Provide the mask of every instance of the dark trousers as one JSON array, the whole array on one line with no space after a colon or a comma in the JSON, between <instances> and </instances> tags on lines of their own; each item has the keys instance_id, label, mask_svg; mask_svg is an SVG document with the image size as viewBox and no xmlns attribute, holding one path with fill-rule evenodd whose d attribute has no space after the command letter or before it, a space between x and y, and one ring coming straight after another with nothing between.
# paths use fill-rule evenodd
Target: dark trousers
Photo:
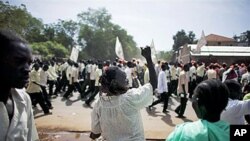
<instances>
[{"instance_id":1,"label":"dark trousers","mask_svg":"<svg viewBox=\"0 0 250 141\"><path fill-rule=\"evenodd\" d=\"M47 94L46 86L41 86L43 96L46 103L49 107L52 107L52 105L48 97L48 92Z\"/></svg>"},{"instance_id":2,"label":"dark trousers","mask_svg":"<svg viewBox=\"0 0 250 141\"><path fill-rule=\"evenodd\" d=\"M62 72L62 77L60 81L59 82L58 91L62 91L60 90L65 91L66 90L66 86L70 87L69 86L69 81L67 80L66 73L64 72Z\"/></svg>"},{"instance_id":3,"label":"dark trousers","mask_svg":"<svg viewBox=\"0 0 250 141\"><path fill-rule=\"evenodd\" d=\"M86 97L89 93L93 93L95 90L95 80L90 80L89 85L89 87L87 91L85 93L83 90L83 96L82 94L83 97L82 98Z\"/></svg>"},{"instance_id":4,"label":"dark trousers","mask_svg":"<svg viewBox=\"0 0 250 141\"><path fill-rule=\"evenodd\" d=\"M41 92L36 92L38 93L29 93L29 94L31 98L33 103L31 104L35 104L36 102L39 103L39 104L44 112L45 113L49 113L49 109L47 105L46 106L44 98Z\"/></svg>"},{"instance_id":5,"label":"dark trousers","mask_svg":"<svg viewBox=\"0 0 250 141\"><path fill-rule=\"evenodd\" d=\"M58 87L59 89L58 84L56 80L48 80L49 88L49 94L50 96L55 95L57 95L58 89ZM53 93L53 88L54 84L56 88L54 92Z\"/></svg>"},{"instance_id":6,"label":"dark trousers","mask_svg":"<svg viewBox=\"0 0 250 141\"><path fill-rule=\"evenodd\" d=\"M157 100L153 102L150 106L151 107L158 104L159 103L164 102L163 111L167 110L168 105L169 95L167 92L162 92L164 93L161 93L160 99Z\"/></svg>"},{"instance_id":7,"label":"dark trousers","mask_svg":"<svg viewBox=\"0 0 250 141\"><path fill-rule=\"evenodd\" d=\"M170 94L175 93L173 94L177 95L177 92L178 80L171 80L170 85L171 83L170 88L169 94L170 92Z\"/></svg>"},{"instance_id":8,"label":"dark trousers","mask_svg":"<svg viewBox=\"0 0 250 141\"><path fill-rule=\"evenodd\" d=\"M82 92L81 97L84 98L85 97L84 93L88 85L90 88L90 79L85 79L82 85L81 84Z\"/></svg>"},{"instance_id":9,"label":"dark trousers","mask_svg":"<svg viewBox=\"0 0 250 141\"><path fill-rule=\"evenodd\" d=\"M95 90L94 91L88 99L89 100L87 100L84 102L88 104L91 103L94 99L97 94L98 94L99 90L99 86L95 86Z\"/></svg>"},{"instance_id":10,"label":"dark trousers","mask_svg":"<svg viewBox=\"0 0 250 141\"><path fill-rule=\"evenodd\" d=\"M80 85L78 82L73 82L75 83L71 84L66 92L63 97L68 98L68 96L72 93L75 88L76 88L79 93L81 94L82 92Z\"/></svg>"},{"instance_id":11,"label":"dark trousers","mask_svg":"<svg viewBox=\"0 0 250 141\"><path fill-rule=\"evenodd\" d=\"M197 85L201 82L203 81L203 77L197 76L196 81Z\"/></svg>"},{"instance_id":12,"label":"dark trousers","mask_svg":"<svg viewBox=\"0 0 250 141\"><path fill-rule=\"evenodd\" d=\"M179 116L183 116L186 108L186 104L188 99L186 97L185 95L185 97L181 97L180 101L180 105L175 109L175 111L178 115Z\"/></svg>"},{"instance_id":13,"label":"dark trousers","mask_svg":"<svg viewBox=\"0 0 250 141\"><path fill-rule=\"evenodd\" d=\"M192 98L193 93L196 86L196 80L193 80L189 82L189 98Z\"/></svg>"}]
</instances>

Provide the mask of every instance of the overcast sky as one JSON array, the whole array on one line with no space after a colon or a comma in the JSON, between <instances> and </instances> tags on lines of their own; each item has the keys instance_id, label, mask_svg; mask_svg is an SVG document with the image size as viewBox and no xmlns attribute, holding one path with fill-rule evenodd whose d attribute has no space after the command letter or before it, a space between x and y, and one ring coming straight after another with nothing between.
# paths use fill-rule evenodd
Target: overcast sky
<instances>
[{"instance_id":1,"label":"overcast sky","mask_svg":"<svg viewBox=\"0 0 250 141\"><path fill-rule=\"evenodd\" d=\"M238 35L243 32L250 29L250 0L8 0L11 5L16 5L25 4L29 12L34 16L41 19L45 24L55 22L59 19L69 20L68 19L76 20L77 14L86 10L90 7L96 9L105 7L112 16L112 22L119 25L126 30L127 30L128 34L133 36L137 46L141 46L150 45L153 38L156 50L169 51L172 49L173 41L172 37L180 30L183 29L186 31L192 31L196 34L196 38L199 39L203 29L206 36L212 33L228 37L232 37L236 34Z\"/></svg>"}]
</instances>

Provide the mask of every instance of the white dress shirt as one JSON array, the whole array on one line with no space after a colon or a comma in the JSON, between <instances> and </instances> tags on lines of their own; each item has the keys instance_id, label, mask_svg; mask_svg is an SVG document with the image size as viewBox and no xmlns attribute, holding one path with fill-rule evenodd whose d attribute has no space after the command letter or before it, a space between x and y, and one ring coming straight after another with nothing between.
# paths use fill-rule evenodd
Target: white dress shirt
<instances>
[{"instance_id":1,"label":"white dress shirt","mask_svg":"<svg viewBox=\"0 0 250 141\"><path fill-rule=\"evenodd\" d=\"M30 99L26 92L22 89L11 89L11 92L14 104L14 114L12 119L10 123L7 111L3 103L1 101L0 104L0 141L37 141L39 140L37 132L35 125L31 103Z\"/></svg>"},{"instance_id":2,"label":"white dress shirt","mask_svg":"<svg viewBox=\"0 0 250 141\"><path fill-rule=\"evenodd\" d=\"M159 94L163 93L164 92L168 92L168 88L167 83L166 75L165 71L162 71L162 69L159 73L158 78L157 89Z\"/></svg>"}]
</instances>

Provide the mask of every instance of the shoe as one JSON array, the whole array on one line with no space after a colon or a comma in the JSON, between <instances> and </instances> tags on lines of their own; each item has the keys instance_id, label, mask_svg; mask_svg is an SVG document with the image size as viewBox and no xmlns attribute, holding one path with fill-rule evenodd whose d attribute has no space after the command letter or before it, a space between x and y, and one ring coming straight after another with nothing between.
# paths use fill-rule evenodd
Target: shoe
<instances>
[{"instance_id":1,"label":"shoe","mask_svg":"<svg viewBox=\"0 0 250 141\"><path fill-rule=\"evenodd\" d=\"M55 107L51 106L50 105L49 109L53 109Z\"/></svg>"},{"instance_id":2,"label":"shoe","mask_svg":"<svg viewBox=\"0 0 250 141\"><path fill-rule=\"evenodd\" d=\"M168 113L170 111L165 110L161 111L164 113Z\"/></svg>"},{"instance_id":3,"label":"shoe","mask_svg":"<svg viewBox=\"0 0 250 141\"><path fill-rule=\"evenodd\" d=\"M179 118L186 118L186 117L182 115L179 115L175 117Z\"/></svg>"},{"instance_id":4,"label":"shoe","mask_svg":"<svg viewBox=\"0 0 250 141\"><path fill-rule=\"evenodd\" d=\"M178 111L177 110L176 108L175 110L174 110L177 115L179 115Z\"/></svg>"},{"instance_id":5,"label":"shoe","mask_svg":"<svg viewBox=\"0 0 250 141\"><path fill-rule=\"evenodd\" d=\"M84 103L89 107L91 107L90 103L86 102Z\"/></svg>"},{"instance_id":6,"label":"shoe","mask_svg":"<svg viewBox=\"0 0 250 141\"><path fill-rule=\"evenodd\" d=\"M152 106L148 106L148 110L151 111L152 110Z\"/></svg>"},{"instance_id":7,"label":"shoe","mask_svg":"<svg viewBox=\"0 0 250 141\"><path fill-rule=\"evenodd\" d=\"M45 112L44 115L51 115L53 113L49 111L50 112Z\"/></svg>"}]
</instances>

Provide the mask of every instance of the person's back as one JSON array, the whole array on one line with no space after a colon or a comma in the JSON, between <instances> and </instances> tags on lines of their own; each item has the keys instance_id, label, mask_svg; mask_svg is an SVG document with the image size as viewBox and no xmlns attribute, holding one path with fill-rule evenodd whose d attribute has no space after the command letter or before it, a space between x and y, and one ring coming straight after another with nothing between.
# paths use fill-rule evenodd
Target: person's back
<instances>
[{"instance_id":1,"label":"person's back","mask_svg":"<svg viewBox=\"0 0 250 141\"><path fill-rule=\"evenodd\" d=\"M153 90L151 85L148 83L136 89L130 89L124 94L117 96L102 96L96 104L93 111L98 116L102 133L102 135L106 140L111 141L145 141L144 133L142 121L140 114L140 110L145 107L149 105L153 102L153 96L152 94ZM94 120L92 123L96 123Z\"/></svg>"},{"instance_id":2,"label":"person's back","mask_svg":"<svg viewBox=\"0 0 250 141\"><path fill-rule=\"evenodd\" d=\"M102 95L96 104L91 114L91 127L92 131L89 138L95 139L102 135L106 140L111 141L143 141L146 139L144 137L143 126L140 113L140 109L148 106L152 103L153 99L153 92L157 85L156 75L151 57L151 52L150 47L145 47L147 48L142 49L142 55L146 58L148 66L150 79L150 83L145 84L139 88L135 88L129 89L128 81L126 75L126 73L117 67L110 67L106 70L104 72L100 79L101 86L100 89L100 95Z\"/></svg>"},{"instance_id":3,"label":"person's back","mask_svg":"<svg viewBox=\"0 0 250 141\"><path fill-rule=\"evenodd\" d=\"M226 106L228 101L227 101L229 93L228 89L221 81L214 79L210 79L212 80L207 80L200 83L196 88L193 95L192 100L192 105L195 112L197 116L200 120L193 122L189 122L178 125L172 133L167 137L166 141L229 141L229 124L226 122L220 120L220 115L222 111Z\"/></svg>"},{"instance_id":4,"label":"person's back","mask_svg":"<svg viewBox=\"0 0 250 141\"><path fill-rule=\"evenodd\" d=\"M173 133L167 137L169 138L167 139L165 140L167 141L229 141L229 126L227 122L221 121L216 122L212 123L207 121L208 120L197 120L199 121L191 122L187 122L177 126Z\"/></svg>"}]
</instances>

